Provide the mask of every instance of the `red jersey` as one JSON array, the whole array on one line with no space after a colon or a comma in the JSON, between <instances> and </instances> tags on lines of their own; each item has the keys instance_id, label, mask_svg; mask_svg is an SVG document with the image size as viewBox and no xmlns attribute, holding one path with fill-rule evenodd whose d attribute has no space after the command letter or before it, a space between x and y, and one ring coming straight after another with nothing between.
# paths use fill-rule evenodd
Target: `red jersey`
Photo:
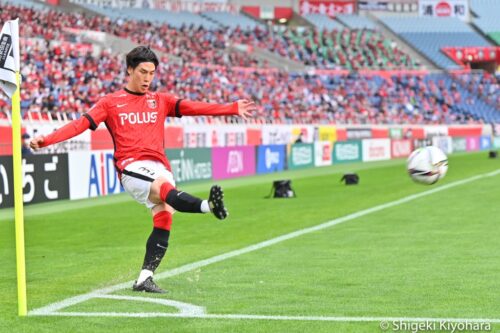
<instances>
[{"instance_id":1,"label":"red jersey","mask_svg":"<svg viewBox=\"0 0 500 333\"><path fill-rule=\"evenodd\" d=\"M170 165L164 153L164 125L166 117L176 117L202 115L238 115L238 107L237 102L225 105L197 102L179 99L170 94L151 92L143 94L132 92L125 88L117 92L109 94L100 99L92 108L79 119L74 121L45 137L42 147L66 140L79 134L88 128L95 130L101 122L104 122L113 139L115 150L114 158L116 167L119 173L129 164L138 160L153 160L162 162L171 171Z\"/></svg>"}]
</instances>

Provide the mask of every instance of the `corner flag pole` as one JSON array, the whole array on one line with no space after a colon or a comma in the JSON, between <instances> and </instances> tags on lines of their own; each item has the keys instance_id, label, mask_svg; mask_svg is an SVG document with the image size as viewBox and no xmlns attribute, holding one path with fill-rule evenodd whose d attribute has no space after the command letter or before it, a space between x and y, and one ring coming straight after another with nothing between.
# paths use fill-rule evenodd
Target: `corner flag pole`
<instances>
[{"instance_id":1,"label":"corner flag pole","mask_svg":"<svg viewBox=\"0 0 500 333\"><path fill-rule=\"evenodd\" d=\"M13 146L13 163L14 185L14 199L16 247L17 278L18 286L18 310L19 316L27 316L27 310L26 276L25 259L24 224L24 223L22 169L21 124L20 99L20 73L16 71L16 80L18 88L14 94L12 100L12 124Z\"/></svg>"},{"instance_id":2,"label":"corner flag pole","mask_svg":"<svg viewBox=\"0 0 500 333\"><path fill-rule=\"evenodd\" d=\"M12 130L13 152L14 197L15 226L16 246L16 259L18 291L18 312L19 316L27 316L26 278L24 232L22 169L21 142L21 123L20 100L20 72L19 33L19 19L8 21L4 24L0 34L0 87L12 100Z\"/></svg>"}]
</instances>

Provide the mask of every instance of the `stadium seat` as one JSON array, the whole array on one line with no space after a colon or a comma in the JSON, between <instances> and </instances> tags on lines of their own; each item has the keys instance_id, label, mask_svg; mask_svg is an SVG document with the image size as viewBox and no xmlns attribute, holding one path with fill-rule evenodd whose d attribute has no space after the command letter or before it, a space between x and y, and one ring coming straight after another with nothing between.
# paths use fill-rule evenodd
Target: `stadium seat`
<instances>
[{"instance_id":1,"label":"stadium seat","mask_svg":"<svg viewBox=\"0 0 500 333\"><path fill-rule=\"evenodd\" d=\"M368 18L364 16L356 15L345 15L342 14L337 16L338 21L342 23L351 29L367 29L376 30L377 26Z\"/></svg>"},{"instance_id":2,"label":"stadium seat","mask_svg":"<svg viewBox=\"0 0 500 333\"><path fill-rule=\"evenodd\" d=\"M203 12L201 15L213 21L218 23L220 25L231 29L240 28L244 30L252 30L257 27L264 28L266 27L261 23L247 17L247 16L240 14L236 14L225 12Z\"/></svg>"},{"instance_id":3,"label":"stadium seat","mask_svg":"<svg viewBox=\"0 0 500 333\"><path fill-rule=\"evenodd\" d=\"M326 15L324 14L307 14L303 16L303 17L317 28L321 30L326 30L330 31L335 30L341 30L345 28L345 26Z\"/></svg>"},{"instance_id":4,"label":"stadium seat","mask_svg":"<svg viewBox=\"0 0 500 333\"><path fill-rule=\"evenodd\" d=\"M461 67L446 56L441 50L443 47L464 46L491 46L489 42L471 28L467 24L456 18L445 18L401 17L381 17L382 22L392 30L398 34L411 45L418 50L432 61L439 67L447 69L457 69Z\"/></svg>"}]
</instances>

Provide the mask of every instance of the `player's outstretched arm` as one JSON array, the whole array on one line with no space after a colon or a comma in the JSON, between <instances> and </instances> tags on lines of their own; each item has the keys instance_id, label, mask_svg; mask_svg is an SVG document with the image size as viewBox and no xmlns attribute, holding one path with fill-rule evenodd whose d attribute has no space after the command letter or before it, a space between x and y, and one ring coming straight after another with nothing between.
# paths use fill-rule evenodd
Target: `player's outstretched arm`
<instances>
[{"instance_id":1,"label":"player's outstretched arm","mask_svg":"<svg viewBox=\"0 0 500 333\"><path fill-rule=\"evenodd\" d=\"M186 100L181 100L176 103L176 110L175 115L178 116L231 116L229 115L240 116L246 119L246 118L250 116L252 112L256 110L255 102L243 99L230 104L218 104L201 102Z\"/></svg>"},{"instance_id":2,"label":"player's outstretched arm","mask_svg":"<svg viewBox=\"0 0 500 333\"><path fill-rule=\"evenodd\" d=\"M90 122L87 118L82 116L82 117L69 123L57 130L46 136L38 136L34 138L30 141L30 146L33 150L37 150L44 147L60 142L67 140L80 134L91 126Z\"/></svg>"}]
</instances>

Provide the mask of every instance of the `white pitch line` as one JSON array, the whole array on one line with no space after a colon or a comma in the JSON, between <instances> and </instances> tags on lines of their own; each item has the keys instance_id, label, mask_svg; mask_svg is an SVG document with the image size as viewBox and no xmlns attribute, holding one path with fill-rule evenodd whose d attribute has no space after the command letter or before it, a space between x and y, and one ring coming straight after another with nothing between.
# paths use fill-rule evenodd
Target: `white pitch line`
<instances>
[{"instance_id":1,"label":"white pitch line","mask_svg":"<svg viewBox=\"0 0 500 333\"><path fill-rule=\"evenodd\" d=\"M424 322L469 323L479 323L500 324L500 319L456 318L435 318L413 317L345 317L323 316L284 316L262 315L236 314L206 314L188 315L172 313L153 312L149 313L144 313L106 312L53 312L46 315L50 316L85 317L120 317L143 318L161 317L174 318L212 319L256 320L296 321L319 321L342 322L380 322L385 321L390 323L395 322Z\"/></svg>"},{"instance_id":2,"label":"white pitch line","mask_svg":"<svg viewBox=\"0 0 500 333\"><path fill-rule=\"evenodd\" d=\"M178 301L158 298L135 296L111 295L100 295L95 298L106 299L133 301L146 302L155 304L159 304L164 306L177 308L179 311L178 315L185 316L197 316L206 314L204 307L198 306L188 303Z\"/></svg>"},{"instance_id":3,"label":"white pitch line","mask_svg":"<svg viewBox=\"0 0 500 333\"><path fill-rule=\"evenodd\" d=\"M310 233L325 229L352 220L389 208L397 206L429 195L472 182L483 178L495 176L500 174L500 169L493 172L482 174L434 188L430 190L408 196L400 199L363 210L314 226L299 230L240 249L182 266L155 275L156 280L162 279L178 275L203 267L264 248L291 239ZM89 293L68 298L28 312L31 315L46 315L102 295L108 294L125 289L130 288L134 281L129 281L123 283L89 292Z\"/></svg>"}]
</instances>

